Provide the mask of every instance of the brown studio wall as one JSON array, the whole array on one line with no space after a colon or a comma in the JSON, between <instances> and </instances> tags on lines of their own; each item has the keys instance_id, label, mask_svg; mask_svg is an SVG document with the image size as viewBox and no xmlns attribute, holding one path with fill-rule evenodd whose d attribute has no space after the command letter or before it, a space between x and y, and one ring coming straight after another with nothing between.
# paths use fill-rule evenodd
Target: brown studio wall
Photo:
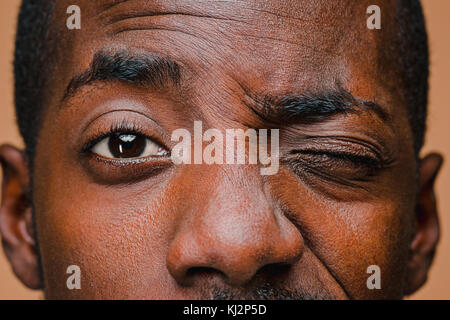
<instances>
[{"instance_id":1,"label":"brown studio wall","mask_svg":"<svg viewBox=\"0 0 450 320\"><path fill-rule=\"evenodd\" d=\"M450 45L449 37L450 25L450 0L423 0L430 40L431 56L431 66L430 99L427 140L424 152L435 150L442 152L450 162L450 128L449 124L450 112L448 94L450 83ZM0 96L1 100L0 113L0 143L7 142L21 146L22 142L17 130L13 106L13 86L12 59L16 19L20 0L1 0L0 5L0 41L1 45L0 50ZM450 187L450 166L445 163L437 184L442 233L441 242L427 284L417 293L410 298L416 299L450 299L450 198L448 194ZM0 255L0 299L37 299L43 297L41 292L26 289L14 276L2 251Z\"/></svg>"}]
</instances>

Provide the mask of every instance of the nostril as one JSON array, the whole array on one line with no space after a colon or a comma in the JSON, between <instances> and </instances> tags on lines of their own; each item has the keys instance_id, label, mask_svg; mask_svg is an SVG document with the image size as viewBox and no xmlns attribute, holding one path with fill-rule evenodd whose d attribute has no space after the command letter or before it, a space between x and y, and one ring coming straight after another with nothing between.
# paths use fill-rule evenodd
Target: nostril
<instances>
[{"instance_id":1,"label":"nostril","mask_svg":"<svg viewBox=\"0 0 450 320\"><path fill-rule=\"evenodd\" d=\"M186 272L186 277L190 279L197 278L211 278L215 277L226 278L225 274L219 270L216 269L211 267L197 266L199 267L190 267Z\"/></svg>"},{"instance_id":2,"label":"nostril","mask_svg":"<svg viewBox=\"0 0 450 320\"><path fill-rule=\"evenodd\" d=\"M287 275L292 267L292 265L291 264L283 263L271 263L273 264L268 264L262 267L258 270L257 275L261 275L265 278L270 279L281 278Z\"/></svg>"}]
</instances>

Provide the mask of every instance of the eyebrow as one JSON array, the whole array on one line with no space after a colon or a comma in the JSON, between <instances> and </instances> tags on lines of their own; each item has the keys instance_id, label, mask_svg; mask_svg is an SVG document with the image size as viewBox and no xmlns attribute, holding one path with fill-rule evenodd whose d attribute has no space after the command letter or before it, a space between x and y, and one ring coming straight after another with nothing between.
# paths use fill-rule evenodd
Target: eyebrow
<instances>
[{"instance_id":1,"label":"eyebrow","mask_svg":"<svg viewBox=\"0 0 450 320\"><path fill-rule=\"evenodd\" d=\"M100 51L95 54L91 63L88 69L72 78L67 87L62 101L71 96L81 87L88 85L96 81L119 81L142 86L148 86L156 88L160 88L171 84L178 85L181 78L181 71L180 65L176 62L167 58L156 55L146 54L137 55L125 51L121 51L113 53L105 51Z\"/></svg>"},{"instance_id":2,"label":"eyebrow","mask_svg":"<svg viewBox=\"0 0 450 320\"><path fill-rule=\"evenodd\" d=\"M370 111L377 115L381 120L386 121L390 119L390 115L379 105L375 102L358 98L338 85L336 89L331 89L315 94L304 94L281 96L266 95L262 99L250 96L247 91L247 96L251 98L251 103L246 102L247 106L263 120L274 123L287 122L319 122L338 114L357 113L364 111ZM88 69L72 78L65 91L63 101L74 94L80 87L88 85L96 81L119 81L136 85L160 88L170 84L178 85L181 80L181 68L177 62L161 56L150 54L135 54L125 50L116 52L100 51L95 54Z\"/></svg>"},{"instance_id":3,"label":"eyebrow","mask_svg":"<svg viewBox=\"0 0 450 320\"><path fill-rule=\"evenodd\" d=\"M303 94L283 96L275 96L265 95L262 99L252 98L252 103L247 105L261 118L267 121L276 123L285 122L317 122L325 120L335 115L353 113L359 113L362 111L368 111L374 113L384 122L390 120L390 116L385 109L375 102L358 98L354 96L339 85L338 88L315 94Z\"/></svg>"}]
</instances>

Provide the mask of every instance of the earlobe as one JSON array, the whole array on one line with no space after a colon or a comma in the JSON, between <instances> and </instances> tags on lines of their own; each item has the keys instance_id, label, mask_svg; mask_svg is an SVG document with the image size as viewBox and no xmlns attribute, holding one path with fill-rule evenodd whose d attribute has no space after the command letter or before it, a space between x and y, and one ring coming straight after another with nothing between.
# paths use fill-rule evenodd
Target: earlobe
<instances>
[{"instance_id":1,"label":"earlobe","mask_svg":"<svg viewBox=\"0 0 450 320\"><path fill-rule=\"evenodd\" d=\"M4 251L11 264L13 270L17 277L28 287L34 289L42 289L42 283L40 278L38 253L33 232L33 227L32 208L28 198L29 178L29 173L27 163L23 152L14 147L7 145L2 145L0 148L0 160L2 167L3 174L2 193L0 211L0 232Z\"/></svg>"},{"instance_id":2,"label":"earlobe","mask_svg":"<svg viewBox=\"0 0 450 320\"><path fill-rule=\"evenodd\" d=\"M410 256L408 265L407 284L405 295L410 295L420 288L426 281L428 272L434 257L435 250L439 240L439 235L440 231L435 193L434 191L436 178L442 165L443 159L441 155L433 153L428 155L420 161L419 184L419 189L417 197L416 210L416 223L415 234L410 246Z\"/></svg>"}]
</instances>

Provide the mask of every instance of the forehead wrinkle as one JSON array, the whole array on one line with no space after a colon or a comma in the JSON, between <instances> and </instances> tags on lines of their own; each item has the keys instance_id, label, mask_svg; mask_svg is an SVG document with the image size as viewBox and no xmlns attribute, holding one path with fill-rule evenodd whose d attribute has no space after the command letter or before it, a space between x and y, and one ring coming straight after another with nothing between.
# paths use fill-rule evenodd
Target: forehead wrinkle
<instances>
[{"instance_id":1,"label":"forehead wrinkle","mask_svg":"<svg viewBox=\"0 0 450 320\"><path fill-rule=\"evenodd\" d=\"M138 1L130 1L122 2L106 11L101 12L96 19L96 27L105 28L105 35L111 37L115 36L122 33L132 31L159 31L178 32L202 40L204 44L209 43L221 47L224 45L224 40L228 33L222 31L226 29L230 31L230 27L224 27L225 24L236 23L244 25L249 23L243 19L233 18L233 15L224 15L220 9L210 8L204 7L200 10L194 6L182 6L178 5L174 6L169 3L160 4L156 1L152 2L145 2L145 6Z\"/></svg>"},{"instance_id":2,"label":"forehead wrinkle","mask_svg":"<svg viewBox=\"0 0 450 320\"><path fill-rule=\"evenodd\" d=\"M353 21L347 17L352 14L355 2L345 0L334 3L326 1L284 1L273 3L262 1L179 1L175 4L167 1L150 1L130 0L122 1L118 0L107 4L103 3L97 6L97 14L100 9L99 23L107 25L114 22L132 18L179 15L181 19L160 20L155 30L161 30L176 31L168 24L181 25L175 30L192 34L192 31L182 30L196 28L200 30L211 26L203 22L197 26L194 20L190 21L182 18L181 16L197 17L238 23L242 25L225 25L230 37L236 35L285 43L304 47L314 52L323 52L329 54L338 51L336 46L341 40L342 31L338 24L332 22L337 19L344 21ZM145 21L130 21L130 24L136 24L129 30L136 31L150 29L146 27ZM129 29L124 26L120 28L119 33ZM222 39L225 32L217 35ZM148 20L151 25L156 20Z\"/></svg>"},{"instance_id":3,"label":"forehead wrinkle","mask_svg":"<svg viewBox=\"0 0 450 320\"><path fill-rule=\"evenodd\" d=\"M174 16L185 16L210 19L239 22L242 23L246 23L245 21L229 18L218 16L211 15L207 14L187 13L178 11L174 11L160 12L152 10L148 11L139 11L129 11L125 13L120 13L116 15L109 15L108 18L105 18L105 21L102 26L107 26L121 21L139 18L151 17Z\"/></svg>"},{"instance_id":4,"label":"forehead wrinkle","mask_svg":"<svg viewBox=\"0 0 450 320\"><path fill-rule=\"evenodd\" d=\"M262 75L279 83L290 85L302 86L300 82L311 81L310 77L301 77L302 73L313 73L319 68L324 70L324 80L330 79L330 70L333 76L346 83L340 72L336 74L331 70L342 62L333 61L340 56L350 45L339 36L348 28L344 26L335 28L333 32L328 32L332 27L331 19L320 18L338 16L345 23L354 12L357 4L353 1L342 1L330 4L326 1L322 1L316 6L314 1L285 1L276 9L276 4L263 1L241 1L234 3L219 1L179 1L176 7L194 12L205 12L206 17L212 12L222 16L240 17L257 12L267 14L284 26L290 24L293 29L281 29L276 24L271 27L272 22L262 19L257 20L264 27L256 28L228 28L228 25L221 29L218 23L215 30L208 27L214 26L212 22L202 24L195 29L191 28L186 28L182 25L195 27L196 20L192 20L191 25L182 22L188 20L172 19L177 23L176 27L167 27L165 22L153 29L162 31L177 32L183 33L201 40L196 42L188 39L182 39L178 37L177 41L184 41L184 47L192 46L201 47L204 52L200 61L202 65L213 66L213 63L205 63L205 52L214 55L207 57L211 61L224 62L227 67L238 67L248 60L253 60L246 66L253 69L240 68L247 75L249 70L255 71L258 76ZM128 8L140 7L145 9L154 7L173 10L173 3L162 1L150 1L128 0L126 1L113 1L109 12L123 13ZM169 41L165 44L157 47L154 51L170 54L170 48L167 44L173 43L177 36L161 33L155 36L158 40L163 36L167 37ZM265 59L265 54L271 63L283 62L275 71L261 65L258 75L259 62ZM142 47L146 38L145 34L136 35L130 40ZM307 30L301 27L294 28L293 22L310 24ZM280 35L287 37L289 30L294 31L295 37L280 39ZM242 50L236 51L240 43L247 46ZM315 18L311 19L305 15L314 13ZM225 29L231 30L226 39ZM342 44L338 46L332 45L339 40ZM360 18L365 19L365 10ZM144 26L139 30L150 30ZM181 14L180 19L189 16ZM292 15L293 19L287 19L288 15ZM355 31L349 30L351 34L359 32ZM230 10L235 7L242 10ZM257 18L264 15L252 15ZM352 78L353 71L347 77ZM298 22L303 17L307 20ZM285 49L284 44L291 45ZM248 41L251 37L256 41ZM158 51L158 47L165 48ZM259 29L261 34L255 32ZM106 3L102 3L103 9ZM347 39L352 36L348 34ZM321 28L325 24L325 29ZM368 67L367 63L364 68Z\"/></svg>"},{"instance_id":5,"label":"forehead wrinkle","mask_svg":"<svg viewBox=\"0 0 450 320\"><path fill-rule=\"evenodd\" d=\"M245 23L245 19L240 19L235 10L228 5L224 6L220 6L224 3L228 3L231 1L215 1L209 2L205 1L199 2L189 2L178 1L176 4L168 2L152 1L148 1L142 2L138 0L135 1L129 0L128 1L119 3L120 5L112 6L106 10L99 10L98 15L104 19L110 17L111 22L117 21L127 17L133 17L161 15L188 15L194 17L199 17L212 18L220 20L227 20Z\"/></svg>"},{"instance_id":6,"label":"forehead wrinkle","mask_svg":"<svg viewBox=\"0 0 450 320\"><path fill-rule=\"evenodd\" d=\"M265 19L278 19L285 25L287 20L291 23L296 23L300 22L314 24L322 26L327 25L337 26L332 22L338 18L345 19L354 12L348 9L349 5L343 5L342 0L338 2L334 1L331 5L329 1L323 1L319 3L316 1L282 1L273 3L265 1L179 1L175 4L170 2L156 1L151 1L129 0L127 1L122 1L112 7L112 12L105 12L110 16L124 13L137 16L146 12L150 15L157 13L166 14L175 13L186 14L194 16L211 17L241 22L245 22L252 19L252 17L261 17ZM355 6L355 2L351 2L351 7ZM332 17L335 19L326 19ZM102 11L99 13L106 13Z\"/></svg>"},{"instance_id":7,"label":"forehead wrinkle","mask_svg":"<svg viewBox=\"0 0 450 320\"><path fill-rule=\"evenodd\" d=\"M100 14L122 3L130 1L131 0L110 0L109 3L101 4L101 9L100 7L99 14Z\"/></svg>"},{"instance_id":8,"label":"forehead wrinkle","mask_svg":"<svg viewBox=\"0 0 450 320\"><path fill-rule=\"evenodd\" d=\"M145 2L145 6L141 5L137 2L128 2L126 7L125 5L112 7L110 7L115 9L113 10L100 11L99 16L104 21L102 22L104 26L120 21L136 18L158 16L175 16L177 15L212 19L238 22L246 24L245 19L240 19L231 14L231 12L224 13L220 8L212 8L206 7L196 8L195 5L185 6L178 4L176 6L168 4L163 5L149 2Z\"/></svg>"}]
</instances>

